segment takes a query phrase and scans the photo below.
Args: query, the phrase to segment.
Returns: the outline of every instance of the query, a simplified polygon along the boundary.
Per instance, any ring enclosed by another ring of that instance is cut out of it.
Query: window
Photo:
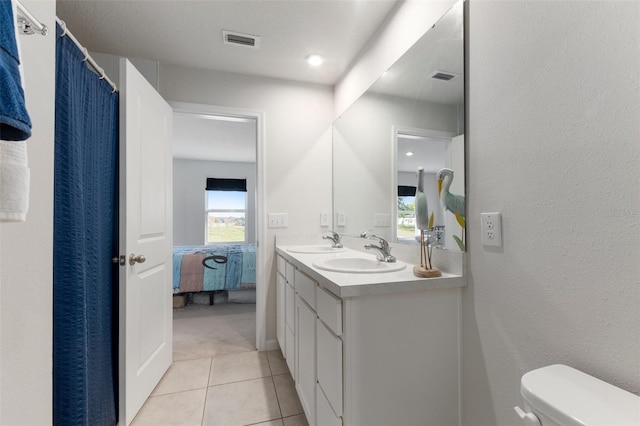
[[[397,209],[397,239],[400,240],[415,240],[416,230],[415,199],[416,187],[412,186],[398,186]]]
[[[210,244],[226,242],[246,242],[246,207],[247,203],[246,188],[246,179],[224,179],[208,178],[206,189],[206,213],[205,236],[205,243]]]

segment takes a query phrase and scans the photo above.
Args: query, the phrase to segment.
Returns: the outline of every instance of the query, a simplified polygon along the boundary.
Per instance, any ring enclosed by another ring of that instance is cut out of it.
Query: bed
[[[256,249],[254,244],[215,244],[217,245],[191,246],[173,246],[173,293],[176,294],[208,291],[256,289]]]

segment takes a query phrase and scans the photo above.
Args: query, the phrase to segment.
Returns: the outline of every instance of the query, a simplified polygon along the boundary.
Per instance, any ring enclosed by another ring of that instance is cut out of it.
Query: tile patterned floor
[[[229,320],[217,322],[226,324],[227,329],[219,332],[223,337],[220,343],[221,353],[208,341],[204,345],[210,348],[209,355],[191,359],[176,359],[176,351],[182,355],[177,358],[187,358],[191,356],[182,348],[174,349],[174,362],[143,406],[133,422],[133,426],[150,425],[246,426],[304,426],[308,425],[294,387],[294,383],[280,351],[259,352],[249,348],[237,338],[238,333],[232,329],[236,322]],[[174,343],[184,338],[175,319],[185,314],[174,315]],[[203,307],[195,314],[205,317]],[[246,321],[240,321],[241,327],[246,327]],[[201,348],[194,353],[202,355]],[[234,313],[228,315],[245,315]]]

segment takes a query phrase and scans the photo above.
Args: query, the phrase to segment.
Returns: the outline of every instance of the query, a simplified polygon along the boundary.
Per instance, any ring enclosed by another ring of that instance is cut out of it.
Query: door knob
[[[137,255],[131,254],[129,257],[129,264],[133,266],[136,263],[143,263],[147,260],[146,259],[144,255]]]

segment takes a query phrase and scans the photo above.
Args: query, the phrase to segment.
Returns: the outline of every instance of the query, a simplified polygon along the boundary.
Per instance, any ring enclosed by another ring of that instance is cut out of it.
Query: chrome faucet
[[[332,248],[342,248],[343,246],[341,243],[341,236],[337,233],[333,231],[328,231],[332,234],[330,235],[324,236],[321,238],[326,239],[332,241]]]
[[[368,244],[363,247],[368,250],[372,249],[378,252],[376,258],[379,261],[390,263],[396,262],[396,258],[390,254],[391,249],[387,241],[382,238],[370,233],[370,230],[363,232],[360,236],[361,238],[372,239],[377,239],[379,243],[379,246]]]

